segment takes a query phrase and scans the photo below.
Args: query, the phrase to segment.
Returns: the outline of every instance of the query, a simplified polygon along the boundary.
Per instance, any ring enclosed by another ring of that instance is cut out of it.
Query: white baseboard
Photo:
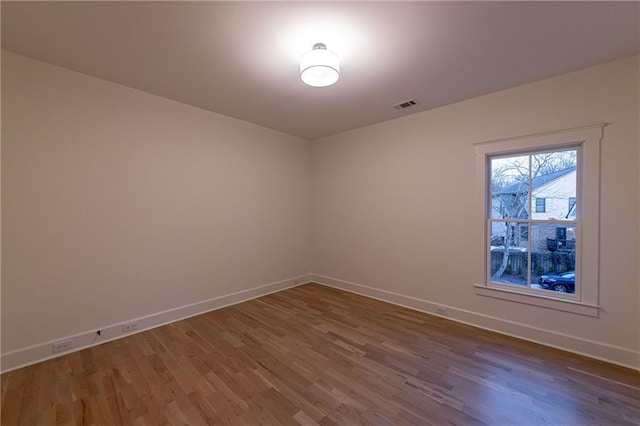
[[[623,366],[636,370],[640,370],[640,352],[630,349],[565,334],[491,316],[449,306],[384,290],[378,289],[364,285],[312,273],[311,278],[314,282],[412,309],[480,328],[548,346]],[[438,307],[447,309],[447,316],[438,315],[437,311]]]
[[[111,341],[180,320],[211,311],[246,301],[311,282],[311,274],[307,274],[217,297],[138,318],[133,318],[123,322],[106,326],[69,336],[62,336],[57,339],[6,353],[1,355],[0,369],[3,373],[36,363]],[[56,342],[72,340],[72,348],[64,352],[52,353],[52,345]],[[123,324],[137,323],[137,329],[132,332],[123,333]],[[101,332],[100,336],[96,335],[97,329]]]
[[[3,373],[104,343],[190,317],[253,299],[307,283],[314,282],[452,320],[458,322],[575,353],[637,370],[640,370],[640,352],[629,349],[577,337],[473,312],[351,282],[316,274],[307,274],[199,302],[142,317],[132,319],[100,328],[101,335],[96,337],[96,330],[91,330],[2,354],[0,364]],[[53,342],[72,340],[73,346],[69,351],[52,354]],[[133,332],[123,333],[122,326],[135,321],[139,327]],[[447,308],[447,316],[436,314],[439,307]]]

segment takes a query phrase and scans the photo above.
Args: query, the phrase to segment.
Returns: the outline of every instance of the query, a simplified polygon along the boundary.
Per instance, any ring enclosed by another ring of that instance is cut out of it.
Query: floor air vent
[[[395,108],[398,109],[405,109],[413,106],[417,104],[418,103],[414,100],[412,99],[397,104],[392,106]]]

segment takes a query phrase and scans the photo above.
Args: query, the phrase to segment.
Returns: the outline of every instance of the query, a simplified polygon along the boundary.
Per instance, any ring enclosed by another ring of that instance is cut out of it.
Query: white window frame
[[[600,171],[600,146],[606,124],[597,124],[589,126],[551,132],[483,142],[474,144],[476,160],[476,212],[477,236],[480,242],[477,248],[482,250],[482,261],[477,267],[475,288],[477,294],[500,299],[596,317],[599,315],[599,253]],[[576,273],[576,294],[569,296],[549,291],[531,291],[531,289],[490,282],[488,271],[488,253],[487,246],[489,239],[488,219],[491,208],[488,195],[490,188],[490,172],[489,159],[496,156],[526,154],[549,150],[579,149],[578,162],[576,218],[577,228]]]

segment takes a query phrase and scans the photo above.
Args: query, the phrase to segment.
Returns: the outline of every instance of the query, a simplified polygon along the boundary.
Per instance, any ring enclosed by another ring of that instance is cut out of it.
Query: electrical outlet
[[[73,348],[73,341],[71,340],[68,340],[64,341],[53,343],[52,347],[52,351],[53,353],[57,353],[65,351],[67,351]]]
[[[436,312],[438,315],[447,316],[448,314],[447,308],[443,306],[437,306],[436,308]]]
[[[138,323],[136,322],[131,322],[133,323],[124,324],[122,327],[122,332],[125,333],[131,332],[137,330],[138,328]]]

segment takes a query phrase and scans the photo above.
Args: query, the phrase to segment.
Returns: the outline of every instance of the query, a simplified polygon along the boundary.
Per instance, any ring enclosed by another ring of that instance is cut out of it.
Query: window
[[[521,288],[550,291],[559,290],[560,284],[546,284],[558,274],[575,271],[577,220],[568,220],[564,214],[559,218],[554,217],[552,210],[544,215],[532,213],[545,213],[546,197],[533,197],[537,193],[551,196],[549,200],[566,198],[566,194],[576,194],[576,173],[579,147],[567,149],[503,155],[499,154],[488,156],[490,175],[490,189],[487,193],[487,203],[493,205],[497,203],[504,207],[504,215],[488,217],[490,241],[497,241],[501,237],[502,244],[491,244],[487,253],[490,282]],[[565,293],[574,293],[576,287],[562,287]],[[530,211],[531,199],[535,200],[535,212]],[[515,224],[519,224],[520,235],[515,235]],[[571,239],[567,240],[567,229],[571,230]],[[528,238],[530,227],[532,238]]]
[[[528,241],[528,225],[526,224],[522,225],[520,225],[520,237],[521,241]]]
[[[599,154],[604,124],[577,129],[481,143],[475,145],[478,174],[478,238],[482,243],[483,261],[478,264],[477,294],[593,316],[598,316],[599,202]]]

